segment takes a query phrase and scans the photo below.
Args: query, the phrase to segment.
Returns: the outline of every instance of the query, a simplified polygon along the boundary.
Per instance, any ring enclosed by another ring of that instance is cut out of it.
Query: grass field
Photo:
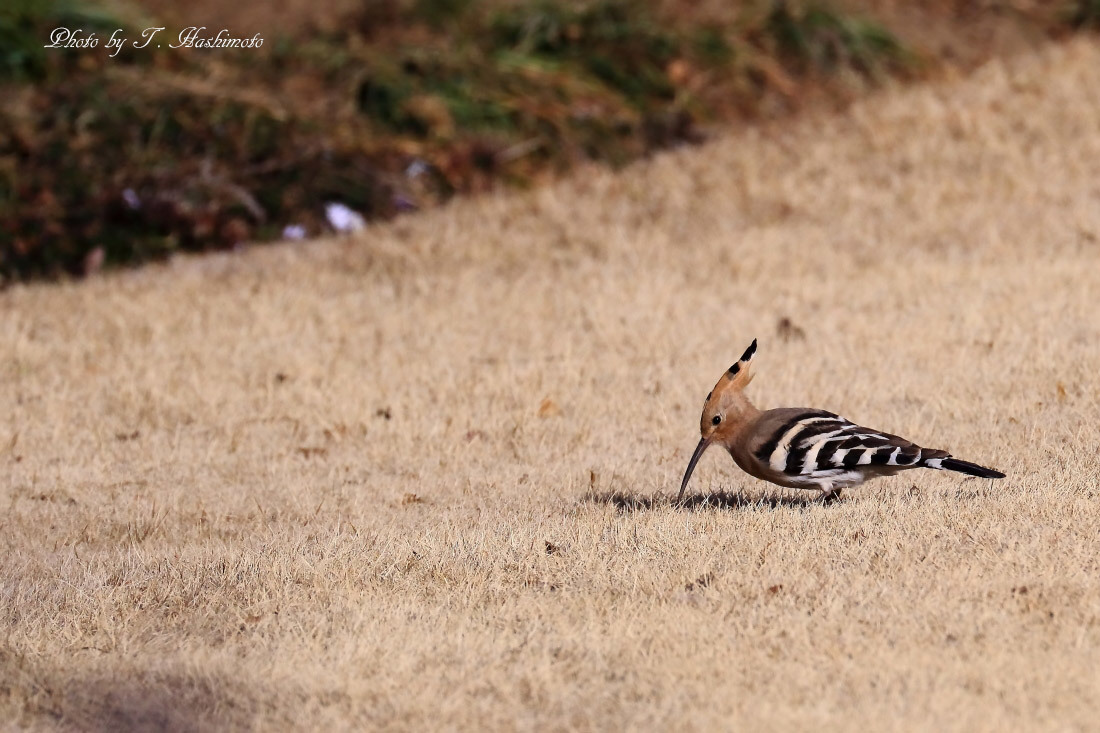
[[[520,729],[1085,729],[1095,726],[1100,687],[1100,427],[1100,44],[1084,39],[985,67],[963,79],[883,92],[856,104],[845,116],[804,116],[611,173],[594,168],[550,189],[474,200],[370,229],[361,237],[190,259],[72,284],[17,286],[0,293],[0,609],[0,718],[6,726],[92,730],[253,728]],[[697,435],[704,394],[754,337],[761,339],[751,396],[762,406],[815,405],[1008,473],[997,483],[923,470],[873,482],[830,505],[744,477],[718,449],[703,458],[683,507],[672,502]]]

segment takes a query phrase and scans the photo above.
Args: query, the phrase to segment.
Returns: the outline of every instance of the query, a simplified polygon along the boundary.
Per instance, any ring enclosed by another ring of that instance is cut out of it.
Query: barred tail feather
[[[931,459],[925,462],[926,466],[943,470],[948,470],[982,478],[997,479],[1004,478],[1005,474],[994,469],[988,468],[969,462],[949,457]]]
[[[969,475],[984,478],[997,479],[1004,478],[1005,474],[994,469],[988,468],[969,462],[953,458],[948,458],[942,461],[942,468],[948,470],[959,472]]]

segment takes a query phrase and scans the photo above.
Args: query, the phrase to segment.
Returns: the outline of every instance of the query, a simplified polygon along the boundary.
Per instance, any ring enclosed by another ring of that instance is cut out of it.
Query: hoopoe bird
[[[681,500],[696,463],[711,444],[718,444],[725,448],[739,467],[751,476],[785,487],[819,491],[822,499],[836,497],[842,489],[858,485],[869,479],[913,468],[927,468],[954,471],[981,478],[1000,479],[1005,473],[954,458],[947,451],[924,448],[895,435],[859,426],[831,412],[805,408],[783,408],[761,411],[748,400],[743,391],[753,378],[751,363],[757,348],[755,338],[741,358],[726,371],[705,400],[700,424],[702,437],[689,461],[677,500]]]

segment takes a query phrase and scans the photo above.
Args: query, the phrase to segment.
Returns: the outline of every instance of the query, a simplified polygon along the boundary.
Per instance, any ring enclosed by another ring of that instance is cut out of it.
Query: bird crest
[[[734,431],[748,418],[758,413],[744,395],[743,390],[751,381],[753,377],[751,363],[757,349],[757,342],[755,338],[752,343],[737,361],[726,370],[706,398],[700,420],[700,427],[703,439],[697,451],[700,456],[708,441],[728,437]]]
[[[727,369],[716,385],[714,390],[708,397],[708,402],[713,396],[720,395],[731,390],[739,391],[747,387],[754,377],[752,362],[757,349],[757,341],[755,338],[737,361]]]

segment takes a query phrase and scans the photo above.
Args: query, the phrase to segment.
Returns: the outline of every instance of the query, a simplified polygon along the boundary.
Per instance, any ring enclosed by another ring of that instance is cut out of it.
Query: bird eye
[[[715,415],[712,419],[712,424],[716,426],[720,424],[722,420],[721,416],[717,415]]]

